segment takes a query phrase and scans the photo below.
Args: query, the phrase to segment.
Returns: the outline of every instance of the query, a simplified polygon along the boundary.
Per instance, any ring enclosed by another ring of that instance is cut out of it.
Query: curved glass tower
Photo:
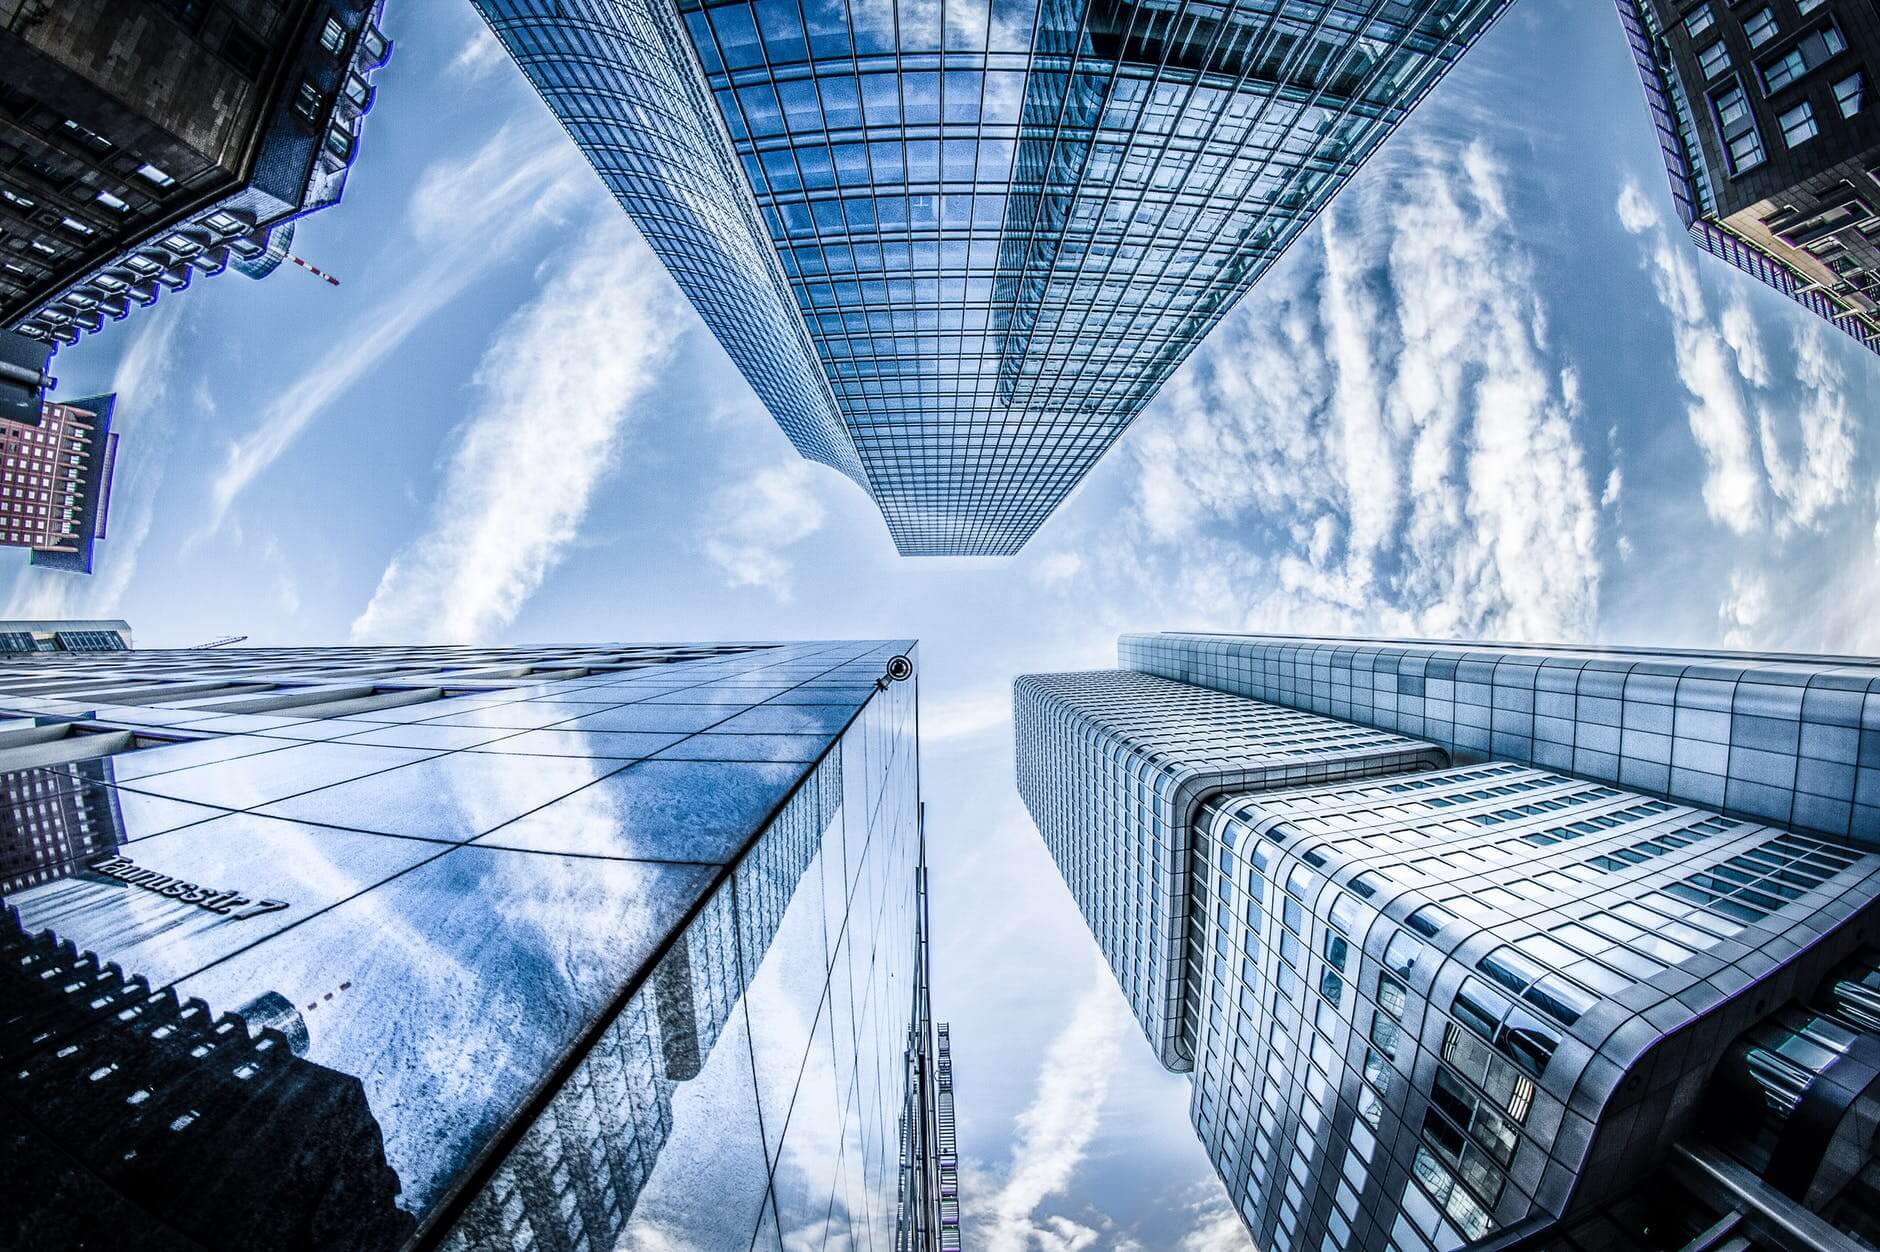
[[[1191,1121],[1256,1245],[1279,1252],[1392,1249],[1398,1252],[1691,1252],[1857,1252],[1880,1236],[1880,949],[1880,866],[1872,801],[1880,772],[1880,665],[1869,659],[1163,632],[1122,637],[1120,671],[1020,676],[1013,691],[1017,786],[1149,1041],[1167,1068],[1192,1074]]]
[[[1249,0],[1225,4],[1074,0],[476,0],[494,29],[653,246],[799,451],[850,476],[877,500],[900,552],[910,555],[1015,554],[1194,348],[1503,8],[1506,0]]]

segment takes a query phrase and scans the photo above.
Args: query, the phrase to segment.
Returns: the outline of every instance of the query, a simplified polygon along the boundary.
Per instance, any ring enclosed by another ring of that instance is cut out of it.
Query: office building
[[[1794,299],[1874,351],[1880,352],[1880,109],[1874,108],[1880,75],[1880,15],[1869,0],[1701,0],[1616,0],[1666,167],[1678,216],[1697,246]]]
[[[31,620],[0,620],[0,656],[10,653],[116,651],[128,650],[133,644],[129,623],[121,619],[35,619]]]
[[[1167,1068],[1192,1075],[1190,1118],[1252,1238],[1263,1250],[1780,1247],[1846,1251],[1849,1230],[1873,1231],[1874,1099],[1880,1092],[1880,1018],[1863,1006],[1874,1000],[1880,856],[1863,760],[1880,769],[1880,662],[1858,659],[1158,633],[1123,637],[1118,671],[1020,676],[1013,689],[1018,788],[1149,1041]]]
[[[370,76],[389,58],[390,44],[377,27],[383,0],[0,0],[0,184],[0,329],[12,328],[57,347],[203,277],[234,269],[259,279],[289,255],[296,219],[339,202],[374,93]]]
[[[762,1246],[845,1237],[890,1247],[896,1235],[907,1046],[923,954],[915,726],[916,650],[911,641],[502,648],[271,648],[0,656],[0,780],[21,800],[7,836],[33,863],[4,893],[0,938],[15,989],[0,995],[0,1169],[23,1182],[0,1218],[0,1244],[497,1249]],[[49,800],[109,824],[93,841],[52,844],[33,804]]]
[[[1198,9],[1110,0],[978,0],[957,4],[801,5],[783,0],[477,0],[480,9],[800,452],[849,476],[876,500],[899,551],[909,555],[1009,555],[1018,551],[1183,360],[1506,6],[1503,0],[1300,0]]]
[[[108,395],[61,403],[45,402],[35,424],[0,418],[0,454],[5,462],[0,474],[0,545],[32,549],[31,564],[90,575],[97,541],[105,539],[109,497],[118,437],[111,428],[116,396]]]
[[[894,1252],[958,1252],[962,1245],[949,1024],[932,1022],[925,867],[919,872],[918,891],[922,946],[918,963],[915,1002],[905,1053],[904,1101],[900,1119],[899,1180]]]

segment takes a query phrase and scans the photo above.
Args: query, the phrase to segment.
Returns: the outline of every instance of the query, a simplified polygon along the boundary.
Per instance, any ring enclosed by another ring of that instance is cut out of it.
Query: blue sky
[[[1122,629],[1306,629],[1880,653],[1880,466],[1871,429],[1880,360],[1687,244],[1678,232],[1617,20],[1604,0],[1521,0],[1197,354],[1020,558],[901,561],[859,489],[796,455],[464,0],[402,0],[387,17],[397,42],[344,204],[303,224],[296,251],[343,280],[336,290],[292,268],[258,284],[235,275],[202,282],[57,357],[63,398],[116,388],[122,441],[109,536],[90,580],[14,565],[7,615],[122,614],[148,647],[247,633],[257,643],[436,640],[547,641],[919,636],[939,1008],[954,1022],[967,1211],[980,1247],[1235,1249],[1245,1241],[1187,1125],[1185,1080],[1162,1072],[1129,1016],[1010,784],[1009,681],[1015,672],[1110,665]]]

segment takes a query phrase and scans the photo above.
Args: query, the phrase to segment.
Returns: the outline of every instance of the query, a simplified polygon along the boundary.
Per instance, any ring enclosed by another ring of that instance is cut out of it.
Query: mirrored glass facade
[[[839,468],[870,490],[903,554],[1008,555],[1017,551],[1205,335],[1505,6],[1504,0],[1268,0],[1183,5],[1115,0],[970,0],[966,3],[816,0],[477,0],[480,8],[803,454]]]
[[[921,860],[912,641],[636,647],[265,649],[6,657],[0,673],[0,839],[8,855],[0,932],[0,1164],[12,1198],[0,1223],[3,1246],[494,1248],[769,1247],[848,1240],[888,1248],[895,1236],[906,1047],[921,952],[916,887]]]
[[[1777,1199],[1777,1218],[1816,1221],[1829,1196],[1870,1226],[1874,1208],[1855,1184],[1871,1164],[1880,1043],[1856,1045],[1842,1020],[1872,999],[1857,970],[1880,922],[1880,855],[1839,840],[1460,746],[1456,729],[1477,720],[1459,704],[1452,722],[1363,726],[1328,715],[1334,681],[1308,663],[1287,675],[1291,707],[1199,685],[1198,655],[1213,658],[1215,686],[1251,688],[1237,636],[1203,652],[1194,636],[1125,636],[1123,662],[1170,670],[1189,647],[1192,681],[1128,671],[1022,676],[1014,687],[1019,789],[1165,1065],[1193,1073],[1190,1117],[1254,1242],[1272,1250],[1526,1248],[1620,1201],[1655,1170],[1690,1153],[1726,1160]],[[1824,1026],[1807,1006],[1826,993],[1855,1006]],[[1651,1241],[1681,1225],[1663,1221],[1634,1246],[1672,1250],[1690,1240]],[[1159,966],[1134,956],[1154,930],[1160,922]],[[1584,659],[1508,648],[1527,664]],[[1501,689],[1485,678],[1479,708],[1501,708]],[[1326,653],[1368,650],[1367,641],[1323,641]],[[1335,685],[1342,712],[1354,706],[1348,671]],[[1818,658],[1816,673],[1852,666]],[[1847,1249],[1835,1242],[1771,1246]]]

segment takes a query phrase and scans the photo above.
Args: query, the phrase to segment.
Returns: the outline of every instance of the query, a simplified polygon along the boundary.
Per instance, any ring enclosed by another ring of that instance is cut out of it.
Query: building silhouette
[[[291,1003],[264,990],[239,1011],[216,1016],[201,999],[179,1000],[173,988],[158,988],[48,931],[26,932],[13,908],[0,908],[0,1053],[8,1070],[0,1105],[8,1114],[0,1139],[12,1197],[0,1222],[0,1241],[10,1246],[274,1247],[288,1249],[397,1247],[415,1224],[394,1202],[401,1184],[385,1160],[380,1131],[358,1079],[305,1060],[306,1029]]]
[[[1161,1061],[1192,1076],[1191,1120],[1250,1234],[1261,1248],[1681,1248],[1721,1220],[1750,1246],[1846,1249],[1838,1231],[1870,1230],[1876,1040],[1866,1037],[1880,864],[1863,762],[1880,746],[1880,664],[1855,659],[1253,636],[1125,635],[1119,671],[1021,676],[1013,689],[1018,785],[1045,842]]]
[[[479,8],[802,455],[845,473],[875,499],[903,555],[1015,554],[1187,356],[1503,9],[1502,0],[1408,0],[1356,9],[1340,0],[1195,9],[1107,0],[865,6],[579,0],[478,0]]]

